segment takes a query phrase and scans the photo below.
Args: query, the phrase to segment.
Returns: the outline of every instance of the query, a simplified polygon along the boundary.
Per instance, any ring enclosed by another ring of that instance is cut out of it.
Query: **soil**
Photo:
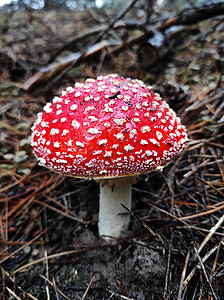
[[[46,288],[47,284],[41,275],[47,277],[51,282],[54,281],[57,288],[65,294],[70,299],[81,299],[92,279],[93,282],[88,292],[88,299],[101,299],[118,298],[122,295],[128,299],[149,299],[154,292],[162,294],[164,287],[164,280],[167,268],[164,249],[157,250],[158,245],[152,241],[156,246],[150,245],[151,238],[146,234],[145,238],[139,235],[142,231],[141,224],[134,223],[127,234],[129,237],[122,240],[111,240],[106,242],[103,238],[99,238],[97,230],[97,213],[98,209],[97,200],[97,184],[86,181],[86,185],[81,192],[81,198],[86,199],[86,205],[89,209],[80,211],[79,216],[87,216],[92,215],[93,219],[89,221],[87,226],[79,225],[75,222],[63,218],[54,216],[52,220],[49,214],[47,217],[49,229],[44,241],[44,245],[31,245],[27,246],[13,259],[9,262],[3,263],[3,266],[7,272],[15,271],[15,265],[17,269],[25,264],[35,262],[35,264],[27,267],[16,274],[15,273],[16,285],[15,290],[22,286],[23,291],[28,291],[38,299],[46,299],[47,295]],[[44,256],[49,256],[53,253],[58,253],[55,258],[51,259],[47,262],[43,261],[36,263],[38,259]],[[60,256],[60,252],[73,251],[73,249],[78,249],[76,253]],[[77,205],[77,198],[71,201],[71,205]],[[51,294],[55,289],[48,284]],[[94,195],[93,199],[85,194]],[[91,200],[92,204],[88,204]]]

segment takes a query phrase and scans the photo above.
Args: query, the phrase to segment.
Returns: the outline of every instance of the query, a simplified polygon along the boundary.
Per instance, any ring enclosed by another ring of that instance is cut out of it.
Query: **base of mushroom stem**
[[[131,183],[129,179],[125,183],[120,186],[114,185],[111,186],[107,184],[100,183],[100,189],[99,222],[98,227],[100,236],[105,236],[105,239],[110,239],[110,237],[124,237],[126,232],[127,232],[130,220],[130,215],[128,211],[120,204],[122,204],[131,211]]]

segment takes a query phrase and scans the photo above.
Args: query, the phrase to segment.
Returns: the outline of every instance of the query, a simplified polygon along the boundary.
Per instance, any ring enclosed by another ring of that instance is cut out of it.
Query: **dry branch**
[[[23,89],[27,90],[28,92],[32,90],[37,86],[40,84],[45,83],[43,82],[48,83],[50,80],[56,76],[63,70],[67,67],[73,65],[86,59],[97,54],[108,47],[111,46],[107,41],[104,40],[92,46],[83,54],[79,52],[70,55],[65,58],[60,62],[54,62],[47,66],[42,68],[30,78],[23,84]]]
[[[146,42],[140,45],[140,64],[146,68],[150,66],[162,57],[168,53],[175,41],[175,37],[180,33],[187,29],[183,27],[184,26],[194,24],[212,17],[224,14],[224,3],[222,2],[206,5],[181,12],[177,16],[167,19],[160,24],[154,27],[141,24],[124,24],[118,24],[118,21],[122,19],[127,12],[134,6],[137,1],[133,0],[129,6],[110,22],[108,26],[104,27],[91,44],[84,51],[75,53],[68,56],[58,63],[58,62],[51,63],[47,66],[42,68],[30,78],[21,87],[28,92],[30,92],[40,84],[47,83],[66,68],[69,68],[93,56],[97,55],[102,51],[108,47],[114,47],[114,43],[104,40],[100,42],[98,41],[107,33],[112,29],[118,29],[122,27],[127,29],[130,28],[142,29],[143,33],[122,44],[120,41],[116,41],[117,47],[111,51],[115,53],[119,52],[126,48],[145,41]],[[58,49],[54,57],[61,52],[75,43],[89,36],[94,35],[100,30],[97,28],[86,33],[82,37],[79,36],[64,45]],[[182,25],[171,30],[167,30],[174,25]]]

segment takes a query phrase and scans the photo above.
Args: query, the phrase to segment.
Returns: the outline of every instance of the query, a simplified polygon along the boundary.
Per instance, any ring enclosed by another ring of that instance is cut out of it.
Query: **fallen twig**
[[[89,291],[89,289],[90,289],[93,282],[96,276],[96,274],[94,274],[85,292],[83,295],[82,299],[80,300],[85,300]]]
[[[64,59],[59,63],[53,62],[47,66],[42,68],[36,73],[27,80],[26,82],[20,87],[29,92],[39,85],[48,82],[61,71],[74,65],[98,53],[107,47],[115,46],[108,41],[104,40],[100,41],[103,37],[110,29],[114,28],[116,23],[123,18],[126,13],[136,4],[138,0],[133,0],[126,8],[113,19],[111,21],[108,26],[104,28],[84,51],[75,53],[70,55]],[[185,10],[181,12],[176,16],[168,19],[154,28],[148,28],[141,25],[137,24],[133,27],[138,27],[144,28],[143,33],[133,38],[125,43],[117,42],[117,47],[113,48],[113,53],[121,52],[125,47],[129,47],[152,36],[157,32],[162,32],[168,28],[175,25],[191,25],[206,19],[219,15],[224,14],[224,6],[222,2],[218,2],[218,3],[206,5],[199,7],[194,8],[190,10]],[[89,35],[94,34],[99,30],[95,29],[97,30],[92,30],[84,35],[84,37]],[[58,50],[58,54],[67,47],[65,45]],[[69,48],[74,42],[74,40],[67,44]],[[76,38],[80,41],[80,36]],[[157,56],[160,58],[160,55]]]
[[[59,292],[61,296],[68,300],[70,300],[70,298],[69,298],[56,286],[54,282],[52,282],[47,278],[43,275],[42,274],[38,275],[42,278],[55,289],[58,291],[56,292]]]

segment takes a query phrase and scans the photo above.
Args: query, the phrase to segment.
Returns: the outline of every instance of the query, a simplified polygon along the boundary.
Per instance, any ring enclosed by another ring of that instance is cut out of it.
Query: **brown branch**
[[[123,10],[119,15],[112,20],[106,28],[102,27],[103,29],[96,37],[94,41],[82,52],[77,52],[67,57],[60,63],[54,62],[43,68],[42,68],[24,83],[24,84],[20,87],[29,92],[38,85],[49,81],[61,72],[67,72],[70,68],[84,60],[95,55],[112,44],[104,40],[99,42],[106,33],[113,28],[113,29],[124,28],[138,28],[144,32],[122,44],[119,41],[117,47],[112,49],[113,53],[121,51],[126,48],[153,37],[154,35],[158,34],[162,35],[165,30],[175,25],[190,25],[212,17],[224,14],[224,3],[222,2],[204,5],[203,6],[185,10],[177,15],[166,20],[161,24],[153,28],[146,26],[144,28],[143,24],[132,24],[125,23],[121,25],[116,23],[124,17],[131,8],[136,4],[138,0],[133,0],[128,7]],[[168,52],[164,50],[164,45],[161,44],[162,54],[157,53],[158,49],[153,44],[151,40],[148,40],[148,45],[151,45],[151,49],[154,56],[153,61],[150,65],[158,58],[159,58]],[[90,36],[97,33],[99,30],[91,30],[91,32],[83,35],[83,37]],[[73,45],[74,41],[81,40],[80,36],[67,43],[67,47]],[[57,54],[66,48],[62,47],[58,50]],[[164,42],[166,45],[167,38],[164,36]],[[178,32],[184,30],[181,28]],[[174,31],[173,35],[175,35]]]
[[[163,30],[170,27],[174,25],[190,25],[195,24],[199,22],[216,16],[223,15],[224,13],[224,3],[222,0],[221,2],[215,3],[206,4],[202,6],[193,8],[187,9],[178,14],[178,15],[168,19],[162,24],[158,27],[159,30]]]

